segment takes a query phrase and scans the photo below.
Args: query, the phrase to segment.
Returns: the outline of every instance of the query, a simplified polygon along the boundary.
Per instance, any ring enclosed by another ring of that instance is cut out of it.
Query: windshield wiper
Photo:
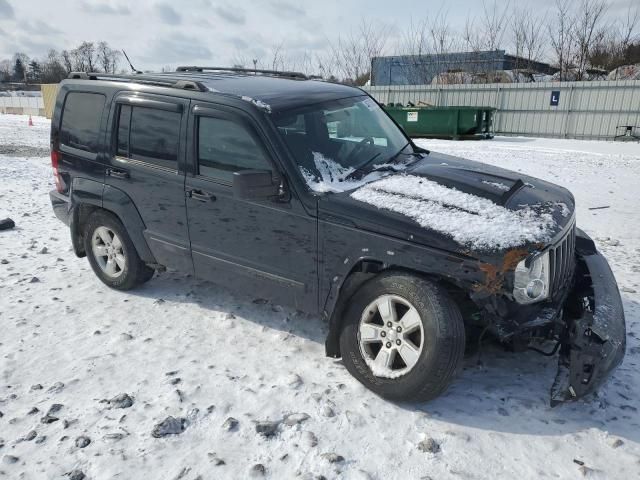
[[[394,163],[400,155],[410,144],[410,142],[407,142],[398,152],[391,157],[390,157],[386,163]]]
[[[408,141],[406,145],[399,150],[396,154],[389,158],[386,164],[390,164],[395,163],[398,158],[403,151],[412,143]],[[414,163],[422,158],[423,153],[418,151],[413,151],[405,155],[416,157],[414,161],[405,163],[404,166],[407,166]]]
[[[368,160],[359,166],[354,170],[359,171],[361,171],[366,167],[370,165],[374,160],[378,158],[381,154],[382,153],[378,152],[372,157]]]
[[[378,165],[371,169],[371,171],[380,171],[384,170],[397,171],[395,167],[389,165],[394,163],[400,155],[410,144],[408,141],[399,151],[392,156],[383,164]],[[350,174],[344,179],[349,179],[355,177],[356,172],[364,172],[366,167],[372,164],[382,153],[378,152],[372,157],[368,160],[359,166]],[[418,159],[421,158],[421,154],[417,152],[413,152],[408,155],[414,155],[418,157]]]
[[[356,168],[357,171],[363,171],[367,167],[372,164],[374,160],[378,158],[382,153],[378,152],[371,158]],[[402,148],[385,162],[385,166],[390,163],[393,163],[397,158],[409,144],[408,141]],[[373,170],[385,169],[385,167],[383,166],[379,168],[374,168]]]

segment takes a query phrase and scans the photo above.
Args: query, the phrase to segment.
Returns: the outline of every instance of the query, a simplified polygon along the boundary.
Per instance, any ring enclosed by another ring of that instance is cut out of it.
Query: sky
[[[443,12],[455,30],[462,31],[467,17],[481,15],[482,1],[456,0],[439,1],[421,0],[192,0],[187,1],[141,0],[134,2],[118,0],[0,0],[0,59],[10,58],[17,50],[33,57],[44,57],[49,49],[63,50],[73,48],[83,41],[106,41],[114,48],[126,50],[136,68],[156,70],[166,66],[186,64],[229,65],[243,59],[259,58],[263,67],[280,44],[285,55],[292,57],[308,52],[313,55],[327,51],[328,42],[336,40],[339,35],[345,35],[364,18],[376,24],[389,26],[388,46],[398,45],[409,23]],[[625,11],[631,0],[611,0],[610,14]],[[535,7],[536,12],[544,12],[553,5],[554,0],[536,0]],[[511,5],[531,8],[531,0],[511,0]]]

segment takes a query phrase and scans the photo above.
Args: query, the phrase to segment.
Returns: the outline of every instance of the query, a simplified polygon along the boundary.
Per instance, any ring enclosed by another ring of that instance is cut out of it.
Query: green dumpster
[[[493,116],[496,109],[491,107],[466,107],[462,106],[440,107],[409,107],[389,105],[384,107],[390,115],[405,131],[409,136],[414,137],[465,139],[474,139],[493,138]]]

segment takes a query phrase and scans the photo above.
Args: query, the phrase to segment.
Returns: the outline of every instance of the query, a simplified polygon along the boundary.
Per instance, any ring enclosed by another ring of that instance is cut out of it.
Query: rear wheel
[[[385,273],[367,282],[355,293],[347,310],[340,339],[340,346],[345,367],[364,385],[381,396],[394,400],[407,401],[423,401],[431,399],[442,393],[451,382],[462,362],[465,344],[464,324],[459,310],[443,288],[436,283],[417,276],[401,273]]]
[[[88,260],[94,272],[104,284],[112,288],[122,290],[128,290],[149,280],[154,275],[154,270],[146,265],[140,258],[126,230],[118,218],[108,212],[98,211],[91,215],[86,224],[84,239]]]

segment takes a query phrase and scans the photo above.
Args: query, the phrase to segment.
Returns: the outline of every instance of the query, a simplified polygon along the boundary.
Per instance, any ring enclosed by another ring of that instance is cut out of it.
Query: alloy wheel
[[[113,279],[117,278],[123,274],[126,266],[126,258],[121,240],[115,232],[107,227],[102,226],[95,229],[91,242],[93,254],[98,265],[105,274]]]
[[[375,376],[387,378],[396,378],[408,373],[414,368],[420,357],[424,344],[424,330],[420,316],[416,308],[407,300],[397,295],[382,295],[377,298],[366,307],[362,314],[358,331],[358,341],[361,354]]]

